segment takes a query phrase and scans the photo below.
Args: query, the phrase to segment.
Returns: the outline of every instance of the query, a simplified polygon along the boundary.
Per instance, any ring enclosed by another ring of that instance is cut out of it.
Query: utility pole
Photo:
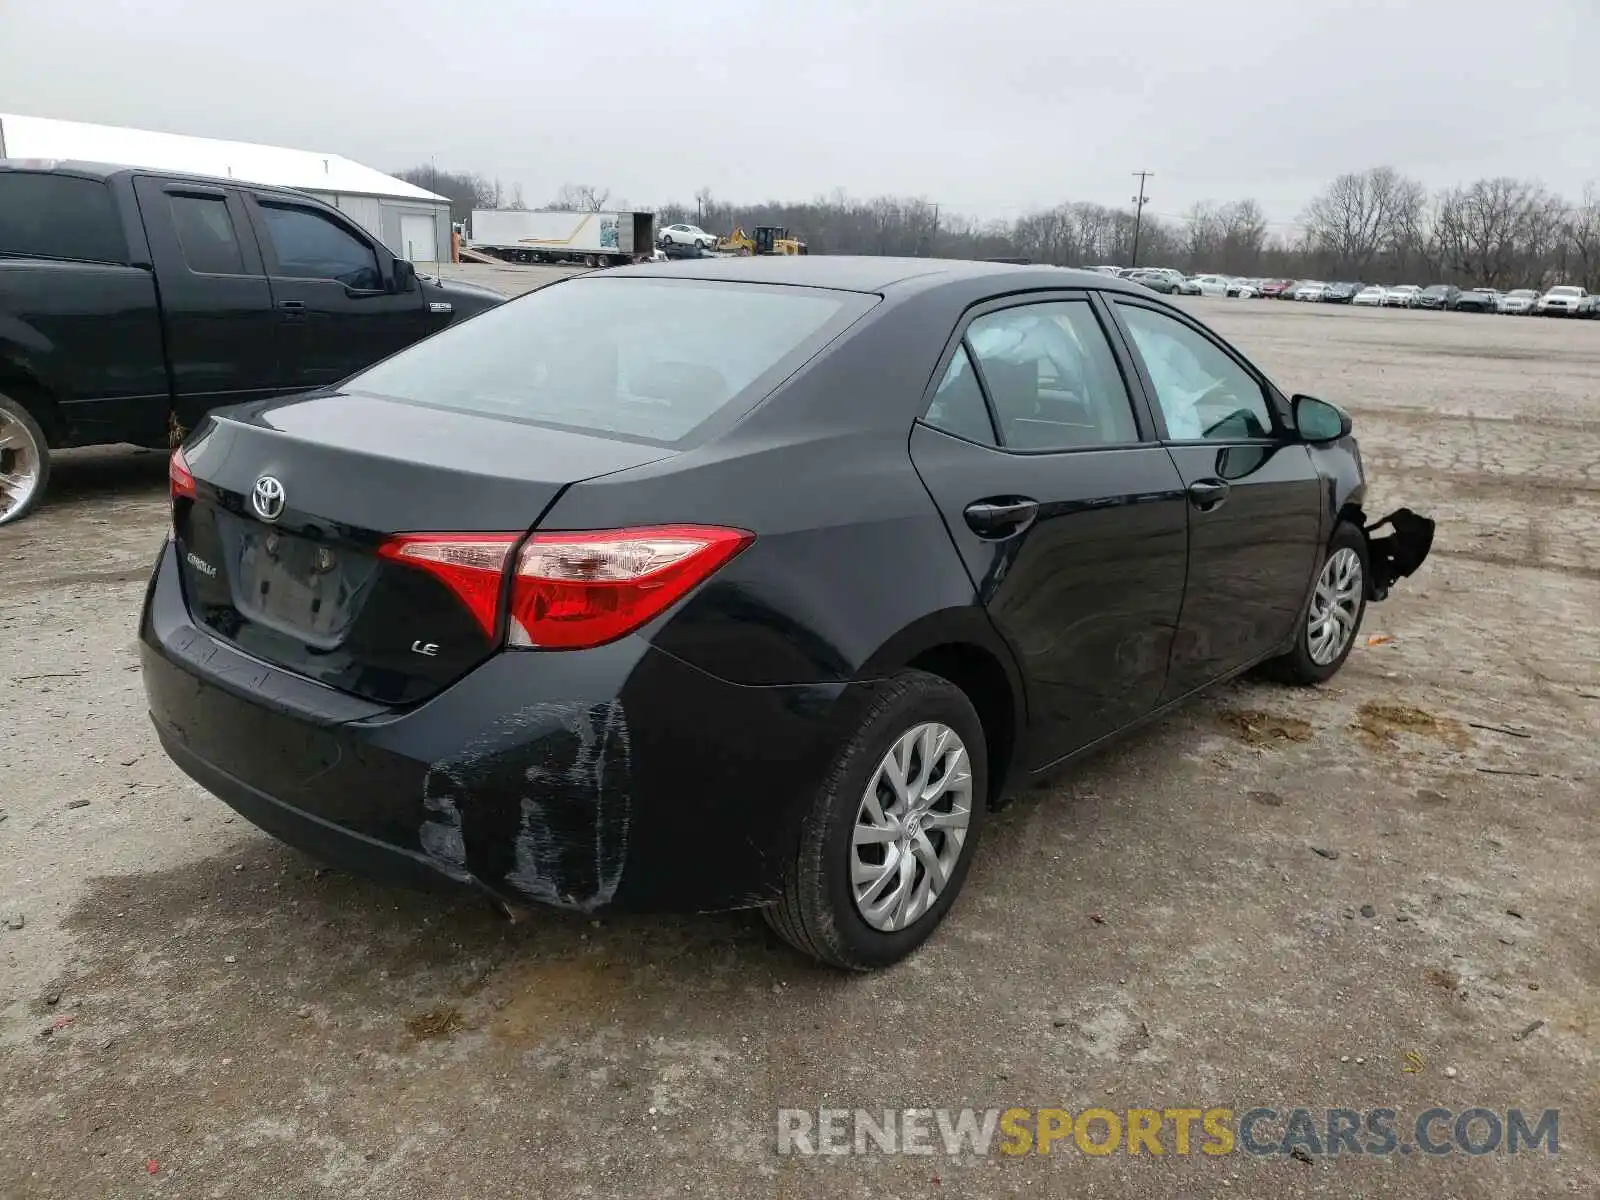
[[[935,202],[932,206],[933,212],[931,230],[929,236],[926,252],[927,256],[937,256],[936,246],[939,227],[940,211],[940,204]],[[919,247],[919,255],[921,252]]]
[[[1154,176],[1152,171],[1140,171],[1131,173],[1139,179],[1139,188],[1138,195],[1132,198],[1135,204],[1135,220],[1130,261],[1130,269],[1137,266],[1137,258],[1142,220],[1142,211],[1148,199],[1145,193],[1145,184],[1147,179]]]

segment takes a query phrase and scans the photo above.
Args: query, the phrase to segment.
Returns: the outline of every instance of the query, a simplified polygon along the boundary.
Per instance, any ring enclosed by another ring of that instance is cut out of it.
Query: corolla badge
[[[262,475],[254,484],[251,499],[252,508],[263,521],[274,522],[281,516],[285,506],[285,489],[278,479],[270,475]]]

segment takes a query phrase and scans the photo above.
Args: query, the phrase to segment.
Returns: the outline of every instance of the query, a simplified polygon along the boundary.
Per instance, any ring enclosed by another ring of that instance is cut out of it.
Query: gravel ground
[[[334,873],[259,834],[167,764],[144,717],[134,643],[135,615],[164,524],[164,459],[114,450],[66,456],[52,504],[0,537],[0,1082],[0,1197],[790,1196],[1065,1195],[1480,1198],[1595,1194],[1600,901],[1594,810],[1600,767],[1600,324],[1216,300],[1191,303],[1281,381],[1352,408],[1379,499],[1440,517],[1434,558],[1370,618],[1348,667],[1330,686],[1302,693],[1251,680],[1226,687],[1013,803],[990,824],[963,898],[940,934],[912,961],[872,977],[840,977],[801,962],[749,916],[591,920],[550,912],[513,925],[473,901],[443,904]],[[1174,1155],[1083,1156],[1066,1140],[1050,1156],[781,1158],[774,1150],[778,1107],[1294,1108],[1398,1108],[1405,1122],[1432,1106],[1562,1108],[1559,1155],[1322,1158]],[[553,272],[486,268],[460,272],[511,291]]]

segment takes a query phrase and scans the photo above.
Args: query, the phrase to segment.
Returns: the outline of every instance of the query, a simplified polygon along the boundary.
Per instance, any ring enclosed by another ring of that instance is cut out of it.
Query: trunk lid
[[[658,446],[362,395],[333,393],[243,407],[214,418],[184,449],[195,482],[195,498],[176,501],[173,518],[186,601],[196,623],[256,658],[374,701],[399,705],[422,701],[465,674],[499,648],[499,631],[487,629],[454,590],[430,572],[379,553],[382,545],[396,533],[522,534],[534,526],[568,484],[664,458],[672,452]]]

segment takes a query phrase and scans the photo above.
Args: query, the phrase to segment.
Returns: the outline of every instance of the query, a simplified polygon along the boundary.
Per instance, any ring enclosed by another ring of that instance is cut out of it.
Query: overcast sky
[[[1008,218],[1067,199],[1126,205],[1139,168],[1153,170],[1151,212],[1176,215],[1196,201],[1256,197],[1275,221],[1288,223],[1335,173],[1388,163],[1434,187],[1500,173],[1538,179],[1573,198],[1600,175],[1600,0],[897,0],[676,0],[555,3],[544,0],[140,0],[0,0],[0,110],[334,151],[387,171],[429,160],[522,184],[529,203],[545,203],[564,181],[597,183],[638,207],[691,198],[700,186],[725,199],[807,198],[832,191],[920,196],[967,215]]]

